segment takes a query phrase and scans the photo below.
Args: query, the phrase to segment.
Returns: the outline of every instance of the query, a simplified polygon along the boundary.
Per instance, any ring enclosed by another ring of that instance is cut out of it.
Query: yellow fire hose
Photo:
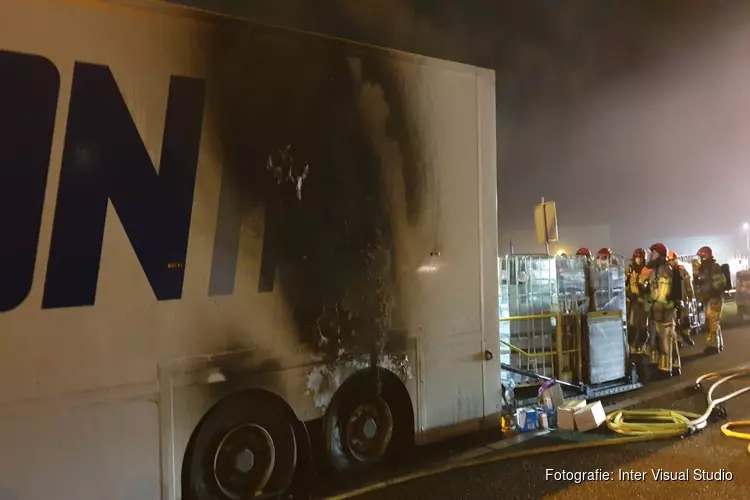
[[[694,433],[705,428],[712,412],[723,403],[746,392],[750,391],[750,386],[740,389],[718,399],[713,399],[713,393],[722,384],[735,378],[750,375],[750,368],[746,367],[729,371],[709,373],[699,377],[696,381],[696,386],[700,388],[704,380],[719,379],[711,385],[706,396],[707,402],[707,410],[701,415],[689,412],[659,409],[649,410],[621,410],[610,413],[607,417],[607,425],[609,429],[620,434],[632,436],[675,437]],[[750,440],[750,433],[735,432],[731,427],[750,426],[750,420],[735,422],[728,422],[721,427],[722,433],[727,436],[746,440]],[[750,453],[750,444],[747,449]]]
[[[750,440],[750,433],[744,433],[731,430],[730,431],[730,427],[737,426],[747,427],[750,426],[750,420],[745,420],[741,421],[733,422],[728,422],[724,424],[721,428],[723,434],[727,436],[745,440]],[[750,444],[748,444],[748,451],[750,454]]]

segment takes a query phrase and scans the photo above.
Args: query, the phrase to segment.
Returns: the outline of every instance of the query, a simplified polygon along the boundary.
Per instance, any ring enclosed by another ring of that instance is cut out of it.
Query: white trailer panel
[[[73,2],[49,0],[4,0],[0,28],[0,227],[6,240],[0,266],[0,459],[0,499],[65,498],[182,499],[180,479],[185,448],[199,420],[216,401],[243,388],[258,388],[280,396],[303,423],[325,416],[337,388],[374,358],[400,380],[411,398],[417,441],[428,442],[473,429],[500,410],[497,311],[497,254],[494,75],[493,71],[310,35],[257,26],[148,2]],[[281,152],[290,144],[295,161]]]

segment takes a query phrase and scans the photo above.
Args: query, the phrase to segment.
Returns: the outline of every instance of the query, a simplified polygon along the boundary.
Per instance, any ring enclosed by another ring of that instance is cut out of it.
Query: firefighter
[[[694,294],[690,275],[683,266],[679,263],[677,254],[673,251],[668,251],[668,262],[673,271],[673,299],[676,309],[676,315],[678,339],[678,343],[681,348],[684,344],[693,346],[696,344],[690,336],[691,330],[689,312],[689,303],[694,299]]]
[[[655,345],[658,356],[657,370],[662,376],[668,377],[681,374],[681,366],[675,330],[675,305],[672,299],[673,279],[673,271],[667,261],[667,247],[661,243],[656,243],[650,247],[650,259],[646,267],[649,271],[647,275],[648,285],[647,307],[649,311],[649,327],[655,338]]]
[[[695,291],[699,300],[703,303],[706,316],[707,330],[705,353],[710,354],[720,353],[723,349],[723,338],[721,330],[720,319],[723,308],[723,296],[726,286],[726,278],[719,264],[715,261],[711,247],[705,246],[698,250],[698,255],[700,259],[700,263],[694,279],[695,283]]]
[[[597,252],[596,257],[597,259],[601,259],[605,260],[613,255],[611,249],[607,248],[602,248]]]
[[[591,251],[587,248],[581,248],[576,252],[576,256],[583,256],[589,258],[593,257],[592,256]]]
[[[646,254],[645,249],[639,248],[633,251],[632,261],[626,271],[626,292],[628,313],[627,318],[628,335],[630,350],[630,354],[646,354],[646,347],[649,335],[647,323],[646,300],[644,281],[641,277],[641,273],[645,266]]]

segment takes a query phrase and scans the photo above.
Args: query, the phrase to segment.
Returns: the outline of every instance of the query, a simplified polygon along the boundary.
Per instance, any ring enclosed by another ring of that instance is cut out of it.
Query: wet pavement
[[[366,500],[392,499],[531,499],[624,498],[635,495],[644,498],[663,498],[667,495],[677,495],[681,498],[750,498],[750,455],[747,449],[748,442],[727,437],[721,434],[720,424],[710,424],[708,429],[688,438],[559,452],[501,461],[443,472],[363,494],[355,498]],[[683,349],[683,376],[663,381],[652,381],[645,388],[604,401],[608,411],[617,407],[669,408],[702,413],[706,407],[705,396],[694,389],[695,378],[705,373],[750,364],[750,326],[734,325],[725,332],[726,351],[718,356],[703,356],[703,334],[695,337],[697,345]],[[421,449],[412,468],[401,472],[411,472],[438,463],[454,463],[464,458],[489,457],[488,450],[496,455],[516,451],[518,444],[498,452],[496,436],[482,437],[473,436],[462,441],[437,445]],[[610,480],[589,481],[578,484],[568,480],[557,480],[546,475],[548,468],[550,473],[566,471],[573,472],[609,472],[614,474]],[[729,402],[726,406],[730,420],[750,420],[750,393]],[[692,477],[694,470],[719,471],[724,470],[724,481],[697,481]],[[669,472],[688,471],[689,480],[658,480],[652,476],[660,469]],[[520,448],[526,449],[553,444],[544,436],[521,443]],[[620,480],[617,475],[620,470],[646,472],[641,480]],[[750,383],[750,379],[728,382],[720,395]],[[607,434],[609,430],[601,429],[596,433]],[[734,476],[728,481],[726,471]]]
[[[719,423],[709,423],[708,428],[693,436],[668,440],[553,453],[492,463],[454,470],[415,480],[355,497],[362,500],[429,499],[623,499],[629,498],[658,499],[672,498],[687,499],[740,499],[750,497],[750,454],[747,449],[748,441],[726,437],[721,432]],[[700,392],[690,397],[659,406],[668,408],[702,413],[705,408],[705,396]],[[741,396],[726,404],[729,420],[750,419],[750,396]],[[610,478],[577,483],[573,480],[555,480],[554,473],[598,473],[601,479],[605,471],[611,474]],[[688,479],[665,480],[653,477],[660,469],[670,473],[687,472]],[[701,470],[711,473],[721,473],[721,480],[697,480],[693,474]],[[750,383],[750,379],[729,382],[720,394],[725,394]],[[642,478],[620,476],[621,471],[644,473]]]

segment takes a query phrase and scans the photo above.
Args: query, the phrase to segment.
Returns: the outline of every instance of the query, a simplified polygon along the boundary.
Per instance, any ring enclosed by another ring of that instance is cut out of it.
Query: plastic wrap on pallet
[[[583,311],[587,311],[589,306],[589,298],[587,292],[586,273],[585,269],[586,263],[584,259],[567,256],[558,256],[556,259],[556,265],[559,312],[565,313],[572,312],[576,310]]]
[[[618,316],[590,318],[588,325],[589,357],[589,383],[596,385],[617,380],[626,377],[626,340],[621,321]]]
[[[620,256],[613,256],[605,259],[592,259],[590,266],[590,277],[593,290],[594,306],[594,311],[605,311],[618,310],[622,311],[624,321],[625,317],[626,305],[626,289],[625,260]]]

